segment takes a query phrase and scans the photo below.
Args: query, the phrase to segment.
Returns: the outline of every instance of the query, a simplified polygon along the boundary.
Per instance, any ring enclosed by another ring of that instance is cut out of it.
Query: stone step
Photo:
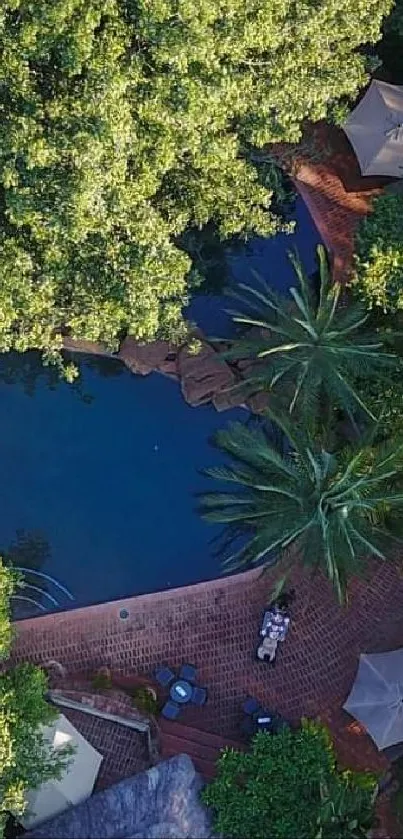
[[[216,734],[181,723],[160,718],[158,722],[161,731],[173,735],[191,742],[201,743],[209,745],[218,750],[227,746],[240,750],[246,750],[247,744],[227,738]]]
[[[226,746],[244,750],[245,745],[218,735],[175,722],[162,719],[160,723],[161,739],[161,758],[165,759],[181,753],[187,754],[192,760],[198,772],[208,781],[216,775],[216,764],[221,752]]]

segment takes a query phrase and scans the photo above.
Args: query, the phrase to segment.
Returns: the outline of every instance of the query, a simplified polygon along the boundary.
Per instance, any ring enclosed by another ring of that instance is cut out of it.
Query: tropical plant
[[[115,347],[127,331],[142,342],[164,335],[178,340],[185,332],[181,314],[192,280],[191,261],[176,243],[186,228],[200,228],[212,221],[221,237],[275,233],[281,225],[270,211],[270,188],[260,184],[255,168],[248,158],[248,149],[275,141],[298,141],[303,121],[321,119],[339,98],[353,97],[367,79],[367,61],[360,46],[378,41],[383,16],[390,10],[392,0],[335,0],[325,3],[286,3],[282,0],[197,0],[40,0],[2,0],[0,11],[0,187],[0,350],[41,348],[47,360],[57,364],[64,331]]]
[[[350,302],[344,306],[341,300],[341,285],[332,282],[327,256],[322,245],[317,248],[320,286],[318,295],[296,254],[289,254],[298,282],[299,288],[291,288],[291,301],[277,294],[264,282],[257,288],[240,284],[241,293],[235,291],[231,295],[242,302],[247,310],[244,314],[235,311],[231,312],[234,322],[247,329],[222,356],[229,360],[251,359],[251,364],[235,388],[248,395],[262,391],[281,393],[285,399],[289,412],[307,417],[331,412],[334,405],[341,407],[351,415],[359,409],[375,419],[354,384],[355,377],[364,370],[366,378],[379,378],[385,369],[396,367],[396,356],[384,349],[382,341],[374,330],[365,329],[368,315],[363,304]]]
[[[28,789],[33,789],[50,778],[59,777],[69,760],[71,751],[65,750],[56,752],[50,749],[49,744],[44,737],[42,727],[52,722],[58,714],[46,701],[47,680],[43,671],[31,664],[23,664],[0,673],[0,838],[3,834],[8,813],[12,812],[15,816],[22,815],[26,806],[25,794]],[[11,642],[10,599],[15,586],[20,581],[9,569],[3,566],[0,559],[0,656],[4,659],[9,655]]]
[[[376,779],[370,774],[337,770],[334,750],[328,731],[320,724],[303,720],[299,731],[283,730],[274,736],[261,732],[253,738],[251,751],[244,753],[226,749],[218,760],[218,775],[202,792],[203,801],[213,808],[215,832],[230,839],[242,839],[247,836],[251,839],[288,839],[295,837],[302,839],[364,839],[373,823],[373,801]]]
[[[314,570],[321,568],[332,582],[340,602],[345,598],[348,576],[358,572],[369,554],[385,560],[384,547],[397,537],[403,510],[403,443],[396,440],[384,445],[365,447],[333,454],[319,447],[307,433],[292,426],[288,417],[271,411],[273,418],[288,440],[282,449],[270,438],[267,428],[251,427],[236,422],[216,434],[214,443],[232,459],[229,465],[205,469],[207,475],[226,484],[224,491],[204,493],[201,497],[201,513],[206,520],[225,525],[225,566],[232,568],[260,563],[273,564],[282,559],[290,563],[299,561]],[[235,483],[235,491],[228,487]]]
[[[352,287],[369,309],[374,309],[381,313],[395,313],[403,310],[403,195],[385,193],[374,199],[371,213],[362,219],[358,227],[355,240],[354,272],[352,279]]]

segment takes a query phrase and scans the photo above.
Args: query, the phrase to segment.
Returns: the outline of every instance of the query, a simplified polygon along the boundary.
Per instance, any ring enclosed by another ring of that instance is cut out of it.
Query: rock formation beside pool
[[[134,374],[147,375],[152,372],[158,372],[171,376],[179,381],[185,400],[193,407],[213,401],[216,396],[225,392],[235,382],[235,377],[228,364],[221,358],[212,345],[207,342],[199,331],[195,331],[195,336],[200,342],[199,352],[192,352],[185,346],[175,348],[166,342],[159,341],[148,344],[142,344],[129,337],[123,340],[118,356]],[[240,399],[230,400],[223,396],[223,404],[225,408],[229,407],[234,404],[239,404]],[[218,410],[222,410],[220,400],[217,404]]]
[[[213,837],[210,815],[206,807],[201,803],[199,794],[203,784],[188,755],[178,755],[157,765],[149,770],[134,776],[90,797],[87,801],[67,811],[33,831],[24,835],[27,839],[209,839]]]

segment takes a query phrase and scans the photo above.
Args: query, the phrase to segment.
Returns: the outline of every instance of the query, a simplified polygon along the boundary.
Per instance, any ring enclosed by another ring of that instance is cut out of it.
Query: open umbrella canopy
[[[379,749],[384,749],[403,741],[403,649],[380,654],[364,654],[360,655],[359,665],[353,687],[343,707],[350,714],[363,724]]]
[[[374,175],[398,177],[403,178],[403,86],[392,85],[378,80],[373,80],[364,96],[356,108],[352,112],[343,126],[345,132],[355,152],[363,175]]]

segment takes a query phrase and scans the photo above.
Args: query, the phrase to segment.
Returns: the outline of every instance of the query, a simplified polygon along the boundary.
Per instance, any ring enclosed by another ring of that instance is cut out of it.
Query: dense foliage
[[[226,564],[231,568],[263,562],[273,564],[282,559],[301,562],[314,570],[320,567],[332,582],[340,602],[345,599],[348,576],[359,571],[369,554],[385,560],[384,550],[401,531],[400,523],[403,511],[403,443],[396,440],[377,446],[361,446],[356,450],[348,448],[337,453],[326,452],[303,428],[298,429],[282,414],[274,414],[270,408],[270,413],[289,441],[280,447],[275,437],[270,438],[268,430],[234,423],[216,433],[215,442],[231,459],[229,466],[208,468],[205,474],[226,484],[224,491],[207,493],[201,496],[201,510],[205,519],[225,525]],[[239,535],[246,537],[239,546]]]
[[[17,581],[12,571],[5,567],[0,558],[0,661],[8,657],[10,648],[11,640],[10,600],[13,591]]]
[[[16,815],[21,814],[25,808],[25,791],[29,788],[35,788],[45,781],[60,775],[67,759],[67,752],[52,752],[42,733],[42,726],[49,724],[57,717],[57,711],[44,699],[47,686],[46,676],[41,670],[30,664],[23,664],[0,675],[0,836],[1,834],[1,821],[9,810]]]
[[[352,96],[366,80],[365,59],[358,47],[378,39],[382,17],[390,10],[391,0],[330,0],[297,4],[288,0],[199,0],[40,0],[3,0],[0,11],[0,349],[41,347],[53,361],[64,328],[76,336],[105,341],[112,347],[126,331],[145,341],[157,335],[177,336],[182,333],[181,308],[194,278],[189,257],[176,244],[183,231],[213,222],[221,237],[276,232],[279,221],[267,210],[271,197],[247,159],[251,146],[284,140],[298,141],[302,120],[323,118],[340,97]]]
[[[251,751],[246,753],[226,750],[218,761],[218,776],[202,793],[205,802],[213,808],[216,832],[230,839],[268,839],[289,839],[294,836],[300,839],[364,839],[373,819],[373,794],[376,782],[372,776],[349,771],[339,772],[336,767],[334,751],[329,735],[324,726],[304,720],[299,731],[282,730],[278,735],[259,734],[253,739]]]
[[[375,381],[367,380],[363,374],[357,381],[356,385],[370,411],[378,418],[373,437],[378,441],[403,438],[403,356],[400,356],[396,370]]]
[[[403,84],[403,0],[395,0],[391,12],[385,19],[383,27],[383,35],[382,40],[379,45],[379,56],[384,64],[386,69],[389,74],[388,81],[397,84]]]
[[[30,664],[23,664],[0,673],[0,838],[3,834],[8,812],[18,815],[25,810],[25,793],[28,788],[35,788],[48,779],[59,776],[69,758],[69,752],[52,752],[42,733],[42,726],[51,723],[57,715],[53,707],[46,702],[45,697],[47,686],[46,676],[41,670]],[[10,613],[10,599],[15,583],[14,575],[0,563],[0,652],[3,658],[9,654],[11,638]]]
[[[333,284],[324,246],[318,246],[319,284],[318,292],[307,276],[299,259],[291,254],[291,259],[298,281],[298,287],[291,288],[291,301],[275,293],[267,283],[255,288],[240,284],[243,294],[234,294],[243,304],[246,313],[232,312],[234,321],[247,329],[244,336],[234,341],[232,348],[223,355],[228,359],[250,359],[254,362],[245,374],[242,382],[236,387],[248,395],[261,391],[280,392],[285,398],[288,410],[304,417],[326,412],[326,406],[337,406],[352,415],[358,410],[371,413],[355,385],[355,377],[364,370],[367,381],[373,378],[379,381],[387,368],[396,370],[396,357],[385,350],[377,332],[367,327],[368,314],[363,304],[350,301],[347,305],[341,301],[342,289],[337,283]]]
[[[361,220],[356,236],[353,286],[358,295],[366,302],[368,308],[374,308],[384,312],[396,312],[403,309],[403,195],[385,193],[374,199],[372,212]]]

